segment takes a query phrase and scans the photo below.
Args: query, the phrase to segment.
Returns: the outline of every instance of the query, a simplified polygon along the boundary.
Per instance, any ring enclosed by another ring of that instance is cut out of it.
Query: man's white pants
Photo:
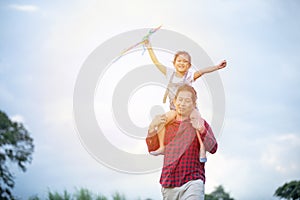
[[[163,188],[161,189],[163,197],[163,200],[204,200],[204,195],[205,197],[204,190],[204,185],[202,180],[200,179],[196,180],[194,180],[190,181],[179,187],[165,188]]]

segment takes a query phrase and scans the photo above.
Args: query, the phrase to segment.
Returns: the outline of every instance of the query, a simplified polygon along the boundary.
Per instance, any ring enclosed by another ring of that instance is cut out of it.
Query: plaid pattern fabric
[[[200,145],[197,138],[195,129],[192,126],[189,120],[187,120],[180,122],[174,120],[173,122],[166,126],[165,138],[164,142],[165,144],[165,148],[164,163],[160,180],[162,187],[180,187],[185,183],[191,180],[195,180],[200,179],[205,183],[205,171],[204,167],[205,163],[200,163],[199,158],[199,153]],[[217,147],[217,143],[208,124],[205,121],[205,126],[207,130],[205,134],[202,134],[204,146],[212,153],[216,152]]]

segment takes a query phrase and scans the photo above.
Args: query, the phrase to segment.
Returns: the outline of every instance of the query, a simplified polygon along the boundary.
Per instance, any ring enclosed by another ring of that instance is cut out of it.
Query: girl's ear
[[[176,98],[174,98],[173,101],[174,106],[177,107],[175,106],[176,104]]]

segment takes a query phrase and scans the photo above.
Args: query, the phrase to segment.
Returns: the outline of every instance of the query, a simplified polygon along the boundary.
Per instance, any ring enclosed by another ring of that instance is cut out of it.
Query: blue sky
[[[235,199],[276,199],[272,196],[277,187],[288,181],[300,178],[300,162],[298,158],[300,146],[299,108],[300,62],[298,58],[300,41],[299,14],[300,3],[296,0],[280,1],[247,1],[221,0],[199,1],[188,0],[183,2],[169,1],[87,1],[77,0],[64,2],[56,1],[1,1],[0,6],[0,101],[1,109],[14,119],[23,122],[30,131],[34,139],[36,148],[33,156],[33,160],[26,173],[15,172],[16,176],[15,194],[25,198],[33,194],[45,195],[48,189],[59,191],[85,187],[108,196],[117,190],[126,195],[129,199],[146,198],[160,199],[159,172],[148,174],[136,175],[117,172],[100,164],[86,150],[79,139],[73,117],[73,94],[76,78],[84,61],[94,49],[115,35],[136,29],[154,27],[162,24],[163,28],[175,31],[187,36],[200,45],[215,64],[224,59],[228,60],[228,67],[219,72],[223,83],[226,99],[226,114],[221,135],[218,137],[219,149],[215,155],[210,155],[206,168],[207,181],[206,192],[211,192],[215,186],[222,184]],[[135,102],[140,107],[144,102],[140,96],[146,95],[145,91],[141,91],[131,98],[134,103],[129,105],[130,113],[135,123],[142,126],[150,122],[150,117],[133,118],[136,114],[140,117],[139,108],[134,109]],[[137,64],[151,64],[147,55],[134,54]],[[128,150],[133,153],[145,150],[143,144]],[[108,112],[103,113],[98,109],[98,118],[110,116]],[[161,101],[159,95],[152,101],[146,102],[147,105]],[[111,126],[107,130],[114,130],[114,123],[110,120]],[[209,109],[203,116],[211,116]],[[162,61],[168,62],[168,58],[162,57]],[[128,55],[127,62],[134,60]],[[118,77],[111,82],[118,83]],[[95,98],[102,98],[98,93]],[[209,107],[209,96],[206,101]]]

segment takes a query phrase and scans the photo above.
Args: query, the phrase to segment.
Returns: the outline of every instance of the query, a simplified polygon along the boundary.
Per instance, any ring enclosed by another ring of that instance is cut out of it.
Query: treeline
[[[103,195],[99,194],[95,194],[89,190],[87,189],[82,188],[78,190],[77,190],[72,194],[65,190],[65,191],[61,193],[49,191],[47,195],[46,200],[112,200],[127,200],[124,194],[122,194],[118,192],[116,192],[109,198]],[[225,191],[222,185],[221,185],[217,187],[216,187],[214,191],[209,194],[205,194],[205,200],[233,200],[235,199],[230,197],[229,193],[225,192]],[[36,195],[31,197],[27,200],[45,200]],[[155,200],[151,198],[142,199],[138,197],[134,200]]]
[[[109,200],[111,199],[101,194],[95,194],[91,191],[87,189],[83,188],[82,188],[78,190],[77,190],[72,194],[65,190],[62,193],[49,191],[48,192],[46,199],[47,200]],[[126,198],[124,194],[120,194],[119,192],[115,192],[111,197],[112,200],[126,200]],[[27,199],[30,200],[43,200],[45,199],[38,196],[39,195],[34,195]],[[148,198],[145,200],[153,200],[149,198]],[[139,198],[135,199],[138,200],[142,200]]]

